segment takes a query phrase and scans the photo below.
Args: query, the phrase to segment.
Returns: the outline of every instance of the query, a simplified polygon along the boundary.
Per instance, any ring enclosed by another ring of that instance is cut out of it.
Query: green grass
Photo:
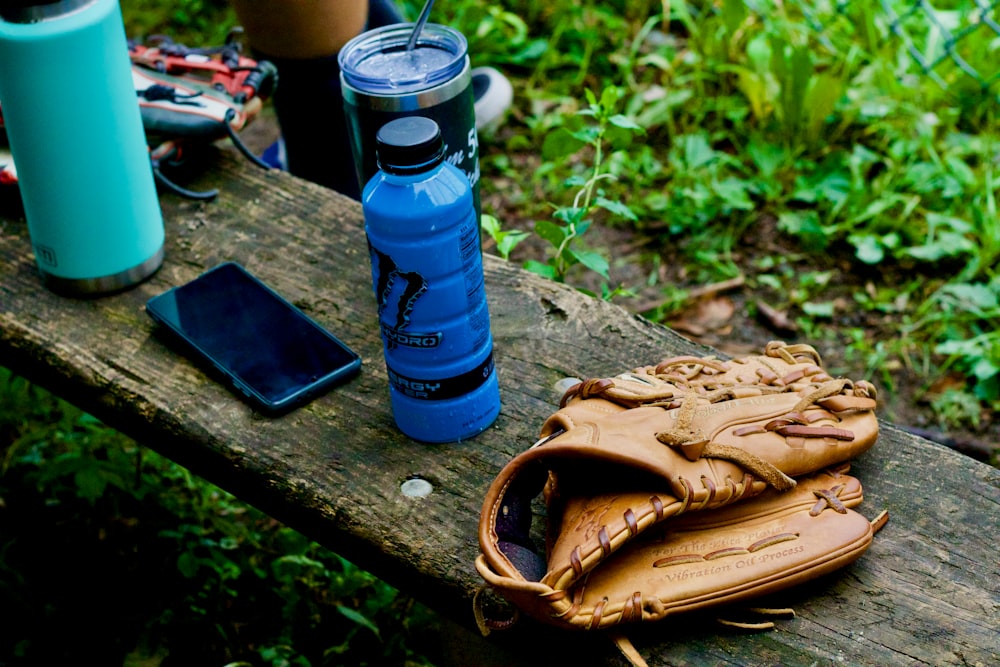
[[[1000,37],[970,16],[972,1],[954,0],[934,23],[914,2],[894,2],[895,20],[876,3],[670,2],[552,2],[456,0],[435,5],[434,20],[458,27],[469,39],[475,65],[499,65],[517,84],[516,106],[504,129],[486,143],[482,163],[484,202],[502,200],[504,209],[484,211],[498,254],[512,258],[528,240],[543,249],[526,262],[526,268],[627,305],[634,293],[658,291],[659,305],[644,314],[664,322],[687,305],[689,289],[735,277],[769,293],[812,340],[835,340],[851,359],[891,389],[900,369],[915,370],[941,427],[973,430],[1000,408],[1000,240],[996,64],[991,58]],[[433,614],[368,574],[20,379],[0,374],[0,514],[0,604],[15,613],[0,635],[0,662],[58,663],[88,652],[114,664],[152,655],[168,664],[431,665],[439,654]],[[134,37],[163,33],[190,45],[220,44],[235,21],[224,1],[122,2],[129,34]],[[645,281],[629,284],[615,280],[616,258],[597,242],[599,229],[626,227],[655,240]],[[765,222],[788,252],[739,261],[739,246]],[[954,46],[976,77],[951,61],[940,25],[961,35]],[[655,279],[662,266],[680,267],[671,283]],[[407,16],[415,17],[420,4],[406,0]],[[936,66],[925,72],[913,54]],[[942,390],[930,382],[948,377]]]

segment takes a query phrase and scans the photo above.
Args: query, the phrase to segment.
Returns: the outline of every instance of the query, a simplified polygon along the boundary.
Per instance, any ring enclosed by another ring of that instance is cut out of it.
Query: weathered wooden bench
[[[556,385],[561,378],[608,374],[674,354],[707,352],[667,329],[489,256],[485,266],[504,408],[495,426],[471,441],[441,445],[420,445],[394,428],[376,323],[360,204],[279,172],[266,172],[222,152],[196,186],[219,188],[219,199],[205,204],[163,194],[168,243],[165,265],[150,281],[119,295],[90,300],[65,299],[44,289],[37,275],[23,219],[5,194],[0,220],[0,363],[47,387],[125,433],[270,514],[431,606],[474,636],[472,598],[482,582],[474,568],[478,513],[486,488],[505,462],[531,443],[561,394]],[[651,666],[680,664],[787,665],[1000,665],[1000,471],[884,423],[878,444],[854,464],[867,493],[861,509],[871,517],[886,508],[891,518],[862,560],[838,573],[788,593],[781,602],[798,612],[771,632],[750,634],[723,629],[699,617],[671,619],[635,630],[629,637]],[[143,310],[145,300],[225,260],[239,261],[362,353],[364,364],[359,377],[281,419],[261,418],[165,342]],[[602,635],[568,635],[527,622],[487,639],[504,653],[491,664],[509,664],[535,653],[538,664],[620,665],[624,661]],[[415,498],[401,491],[405,481],[420,478],[432,486],[430,495]],[[489,663],[484,654],[463,659],[470,665]]]

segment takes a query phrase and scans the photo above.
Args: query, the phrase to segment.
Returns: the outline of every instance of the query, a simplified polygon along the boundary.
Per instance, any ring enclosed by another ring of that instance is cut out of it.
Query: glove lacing
[[[695,409],[704,397],[692,393],[682,400],[675,426],[668,431],[656,433],[657,440],[670,446],[678,448],[691,461],[701,458],[712,458],[728,460],[738,465],[766,483],[780,490],[788,490],[796,485],[795,481],[772,464],[738,447],[710,442],[701,430],[693,425]]]

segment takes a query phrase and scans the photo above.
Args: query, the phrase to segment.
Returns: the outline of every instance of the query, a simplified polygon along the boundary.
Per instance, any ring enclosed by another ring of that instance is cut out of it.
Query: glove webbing
[[[736,464],[778,490],[786,490],[795,486],[796,482],[773,465],[738,447],[711,443],[703,432],[694,425],[694,415],[699,404],[704,400],[713,403],[731,396],[734,388],[722,388],[708,395],[690,394],[682,400],[675,425],[672,429],[655,434],[658,441],[670,446],[679,448],[688,459],[693,461],[699,458],[712,458],[728,460]],[[849,380],[833,380],[822,384],[801,399],[792,410],[792,415],[797,415],[826,398],[840,394],[848,384]],[[850,432],[832,428],[817,428],[805,427],[793,428],[792,424],[775,420],[776,430],[787,429],[788,434],[803,437],[833,437],[847,440],[853,437]]]

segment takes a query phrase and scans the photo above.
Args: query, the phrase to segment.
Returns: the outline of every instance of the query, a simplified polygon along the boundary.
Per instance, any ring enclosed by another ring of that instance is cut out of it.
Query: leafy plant
[[[995,405],[1000,401],[1000,333],[994,325],[1000,321],[1000,277],[987,284],[980,283],[966,284],[949,284],[942,287],[932,300],[943,310],[939,317],[947,322],[951,335],[942,337],[934,351],[948,357],[947,365],[954,364],[973,378],[973,393],[982,401]]]
[[[579,265],[597,274],[605,281],[610,280],[608,260],[598,252],[587,248],[583,243],[583,236],[593,223],[592,216],[601,211],[632,222],[637,218],[630,208],[620,200],[612,198],[601,185],[616,178],[607,168],[607,151],[626,148],[634,135],[642,133],[642,128],[626,116],[616,111],[623,94],[620,88],[610,87],[604,89],[599,99],[591,90],[585,90],[587,106],[576,111],[546,135],[542,149],[542,158],[578,169],[563,182],[563,187],[574,192],[571,205],[554,206],[552,219],[535,223],[534,233],[549,245],[549,259],[545,263],[531,259],[524,264],[526,269],[563,283],[573,267]],[[495,217],[485,216],[484,229],[496,242],[501,256],[507,258],[515,246],[527,237],[523,232],[501,230]],[[585,148],[589,149],[591,161],[585,171],[576,163],[571,163],[566,159],[581,152]],[[604,294],[609,298],[613,293],[604,282]]]
[[[508,260],[511,252],[515,249],[518,244],[529,236],[529,233],[521,230],[503,230],[499,221],[496,217],[488,214],[482,214],[481,223],[482,228],[495,243],[497,252],[503,259]]]

